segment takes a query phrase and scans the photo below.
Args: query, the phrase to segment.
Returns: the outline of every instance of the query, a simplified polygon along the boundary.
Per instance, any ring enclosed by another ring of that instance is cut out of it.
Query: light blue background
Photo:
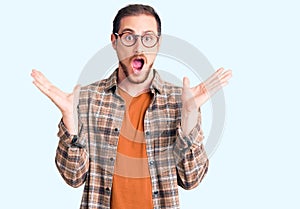
[[[191,43],[204,53],[215,68],[222,66],[233,69],[234,75],[230,84],[224,91],[226,99],[226,125],[221,144],[212,158],[208,175],[197,189],[190,191],[181,191],[180,197],[182,209],[249,208],[300,208],[299,127],[299,86],[300,34],[299,29],[300,7],[296,0],[276,1],[233,1],[212,0],[208,1],[185,0],[181,1],[140,1],[154,6],[160,15],[163,22],[163,33],[174,35]],[[7,209],[28,208],[35,209],[68,209],[78,208],[81,198],[82,188],[74,189],[66,185],[58,173],[54,164],[55,151],[57,144],[56,132],[60,114],[56,107],[32,85],[30,74],[32,68],[40,69],[52,81],[63,90],[70,91],[76,83],[84,66],[95,53],[109,42],[113,18],[119,8],[132,2],[128,1],[40,1],[0,1],[0,21],[1,117],[1,186],[0,207]]]

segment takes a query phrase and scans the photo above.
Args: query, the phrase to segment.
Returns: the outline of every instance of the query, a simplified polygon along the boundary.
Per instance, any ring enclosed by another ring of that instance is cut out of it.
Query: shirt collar
[[[105,87],[105,91],[115,90],[117,86],[117,79],[118,69],[116,69],[110,76],[107,80]]]
[[[150,85],[150,90],[154,93],[156,91],[161,94],[163,90],[163,81],[160,76],[158,72],[154,69],[154,78],[153,78],[151,86]]]

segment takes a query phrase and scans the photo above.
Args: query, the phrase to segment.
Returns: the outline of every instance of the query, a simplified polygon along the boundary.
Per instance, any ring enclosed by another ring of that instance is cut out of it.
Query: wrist
[[[181,124],[183,133],[186,135],[188,135],[192,129],[196,126],[198,119],[198,112],[197,108],[192,108],[194,109],[182,109],[181,120]]]
[[[72,117],[67,116],[63,116],[62,119],[63,122],[66,128],[71,135],[77,135],[76,126],[75,128],[74,118]]]

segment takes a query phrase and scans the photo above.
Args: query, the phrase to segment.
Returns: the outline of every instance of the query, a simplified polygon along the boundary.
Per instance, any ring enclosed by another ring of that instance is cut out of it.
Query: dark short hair
[[[113,33],[118,33],[120,26],[121,19],[128,16],[135,16],[143,14],[153,16],[155,19],[157,24],[157,28],[158,34],[159,36],[161,33],[161,22],[160,18],[156,12],[151,6],[139,4],[131,4],[119,10],[113,21]]]

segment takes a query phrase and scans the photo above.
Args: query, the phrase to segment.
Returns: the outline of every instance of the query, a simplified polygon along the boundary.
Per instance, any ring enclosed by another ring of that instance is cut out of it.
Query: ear
[[[116,43],[117,39],[116,41],[116,36],[113,34],[111,34],[111,40],[112,46],[116,51]]]

